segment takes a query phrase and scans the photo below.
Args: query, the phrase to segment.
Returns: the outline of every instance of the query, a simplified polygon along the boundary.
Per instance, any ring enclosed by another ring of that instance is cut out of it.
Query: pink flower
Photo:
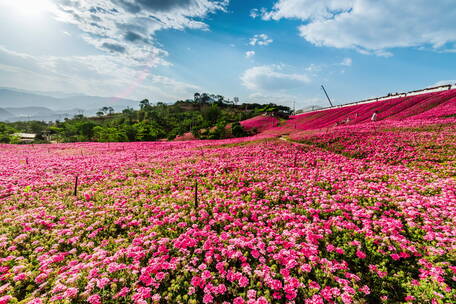
[[[276,291],[277,292],[274,292],[272,296],[273,296],[274,299],[278,299],[277,300],[282,298],[282,294],[281,293]]]
[[[245,304],[245,302],[243,298],[241,297],[237,297],[233,300],[233,304]]]
[[[124,287],[113,297],[116,298],[123,297],[127,295],[129,293],[130,289],[128,287]]]
[[[213,303],[213,296],[210,294],[206,293],[203,298],[203,303],[207,304],[208,303]]]
[[[280,280],[274,279],[273,281],[272,279],[271,285],[272,289],[276,290],[280,290],[282,287],[282,282]]]
[[[12,296],[8,295],[6,295],[1,297],[0,298],[0,304],[7,304],[9,301],[10,300],[12,299]]]
[[[110,279],[108,278],[103,278],[98,280],[97,281],[97,287],[101,289],[105,288],[104,287],[110,283]]]
[[[269,303],[266,298],[262,296],[263,297],[258,298],[256,304],[269,304]]]
[[[256,290],[251,289],[247,291],[247,297],[250,299],[255,299],[256,297],[256,292],[257,294]]]
[[[78,293],[78,289],[76,288],[70,287],[72,288],[68,288],[65,292],[65,294],[64,292],[66,298],[72,298],[76,297]]]
[[[152,297],[152,301],[155,302],[159,302],[161,298],[162,297],[158,294],[154,294]]]
[[[157,272],[155,276],[156,279],[160,281],[164,279],[166,276],[167,275],[163,272]]]
[[[300,267],[302,271],[306,272],[310,272],[312,269],[311,265],[307,264],[302,264],[304,265],[300,265],[302,266]]]
[[[194,287],[192,285],[191,288],[190,286],[187,294],[190,295],[194,294],[196,291]]]
[[[359,250],[356,251],[356,256],[361,259],[365,259],[366,258],[366,254],[363,252]]]
[[[101,304],[101,298],[99,294],[94,294],[90,296],[89,296],[87,300],[90,304]]]
[[[415,297],[409,295],[405,297],[405,301],[414,301],[415,299]]]
[[[249,282],[249,279],[244,276],[241,276],[239,279],[239,285],[240,287],[244,287],[248,286]]]
[[[219,284],[221,285],[218,285],[216,289],[217,289],[217,293],[220,294],[224,294],[227,290],[226,286],[223,284]]]
[[[14,277],[14,281],[21,281],[26,279],[26,275],[25,273],[21,273],[19,274]]]
[[[288,269],[284,268],[283,267],[280,271],[280,274],[284,277],[286,278],[289,277],[290,273]]]
[[[191,280],[191,284],[195,287],[199,287],[204,286],[204,282],[202,280],[199,276],[193,276]]]
[[[335,249],[335,252],[339,254],[344,254],[345,252],[343,249],[338,247],[338,248]]]
[[[202,276],[203,279],[206,280],[210,279],[212,276],[211,272],[208,270],[204,270],[201,276]]]
[[[320,289],[320,285],[316,282],[312,281],[309,283],[309,287],[315,289]]]
[[[330,244],[329,243],[326,247],[326,250],[329,252],[335,251],[336,247],[334,245]]]
[[[399,254],[393,253],[395,254],[392,254],[390,255],[393,260],[399,260],[401,258]]]
[[[342,301],[344,304],[348,304],[352,303],[352,296],[347,293],[344,292],[341,296],[342,300]]]
[[[363,287],[359,289],[360,291],[367,295],[371,294],[370,293],[370,290],[368,286],[366,285],[363,286]]]

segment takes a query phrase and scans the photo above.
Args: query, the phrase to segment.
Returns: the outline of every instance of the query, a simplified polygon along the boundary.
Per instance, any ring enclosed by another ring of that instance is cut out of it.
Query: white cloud
[[[256,34],[258,35],[254,35],[249,41],[249,44],[253,46],[259,45],[260,46],[264,46],[268,45],[274,41],[266,34]]]
[[[304,20],[323,20],[332,18],[338,13],[349,11],[355,1],[356,0],[321,0],[317,1],[309,0],[279,0],[274,5],[272,11],[263,11],[263,19],[267,20],[271,19],[275,20],[279,20],[283,18],[292,18]]]
[[[310,73],[317,73],[321,71],[325,66],[323,65],[317,64],[313,64],[313,63],[311,64],[305,68],[306,71]]]
[[[383,1],[371,0],[279,0],[274,5],[272,9],[263,13],[262,18],[266,20],[278,20],[284,18],[291,18],[303,20],[304,24],[299,27],[300,35],[312,44],[319,46],[326,46],[338,48],[352,48],[364,53],[386,56],[393,55],[385,49],[400,47],[416,47],[430,44],[435,49],[443,49],[448,44],[456,41],[456,11],[453,0],[437,0],[433,1],[423,0],[406,1],[388,0]]]
[[[199,87],[152,73],[150,69],[160,66],[172,65],[166,59],[168,54],[156,39],[156,33],[161,30],[172,29],[180,30],[191,29],[207,30],[208,26],[203,20],[210,14],[225,10],[230,0],[168,0],[164,1],[140,0],[53,0],[53,5],[45,8],[60,22],[72,24],[78,28],[84,41],[102,51],[90,56],[39,56],[11,51],[0,46],[0,64],[2,68],[0,75],[0,84],[44,91],[62,91],[104,96],[120,95],[130,98],[141,98],[148,97],[169,100],[191,96]],[[77,35],[75,31],[71,31],[72,37]],[[62,34],[71,35],[67,31]]]
[[[124,58],[112,55],[70,56],[63,57],[53,56],[36,56],[12,51],[0,46],[0,83],[5,86],[17,87],[31,90],[77,92],[81,94],[140,99],[147,98],[169,101],[188,97],[200,89],[198,86],[178,81],[161,75],[151,74],[149,68],[130,67]]]
[[[248,51],[245,53],[245,57],[248,58],[250,58],[254,56],[255,55],[255,51]]]
[[[352,65],[352,59],[348,57],[346,58],[344,58],[340,63],[340,65],[349,67],[350,66]]]
[[[257,17],[261,16],[261,14],[259,10],[257,9],[252,9],[250,12],[249,16],[253,18],[257,18]]]
[[[279,65],[266,65],[262,66],[257,66],[247,69],[241,76],[242,85],[253,91],[260,92],[266,92],[283,91],[296,88],[304,85],[310,82],[310,78],[306,75],[303,74],[287,73],[283,71],[283,66]]]
[[[57,9],[53,11],[57,20],[75,25],[85,34],[83,39],[103,51],[136,61],[140,64],[153,65],[160,59],[151,59],[151,57],[161,58],[162,63],[167,53],[158,46],[154,36],[157,31],[167,29],[183,30],[187,28],[207,30],[209,26],[200,20],[211,13],[225,10],[229,0],[177,0],[157,1],[135,0],[56,0]]]

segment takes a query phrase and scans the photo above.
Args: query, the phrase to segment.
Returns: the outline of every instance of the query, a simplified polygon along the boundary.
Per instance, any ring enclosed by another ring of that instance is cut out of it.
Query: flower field
[[[299,115],[293,116],[281,130],[294,133],[297,130],[306,130],[333,127],[339,125],[354,125],[369,122],[374,111],[378,111],[378,120],[399,121],[404,120],[431,119],[454,116],[456,112],[456,89],[449,90],[402,97],[399,97],[367,103],[358,104],[344,107],[316,111]],[[279,130],[271,130],[276,132]]]
[[[248,138],[226,140],[143,143],[89,143],[17,146],[0,145],[0,303],[262,303],[453,303],[456,296],[456,118],[440,119],[430,115],[421,119],[358,124],[311,130],[303,127],[280,139],[271,133]]]
[[[278,126],[279,122],[279,119],[269,116],[258,116],[242,121],[241,124],[245,130],[250,131],[253,129],[257,130],[258,132],[262,132],[268,129],[274,128],[274,127]]]

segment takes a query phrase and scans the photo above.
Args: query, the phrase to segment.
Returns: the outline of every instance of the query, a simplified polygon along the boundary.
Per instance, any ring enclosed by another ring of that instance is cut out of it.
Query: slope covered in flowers
[[[219,141],[106,144],[91,143],[23,146],[0,145],[0,303],[358,303],[450,303],[455,299],[456,263],[455,118],[446,119],[364,124],[319,130],[293,132],[287,141],[261,135],[257,137]],[[77,195],[73,196],[75,175],[79,182]],[[198,189],[195,203],[195,184]]]
[[[246,131],[251,131],[255,130],[258,132],[262,132],[264,131],[278,126],[279,122],[279,119],[275,117],[263,115],[261,115],[239,122]]]
[[[354,125],[369,122],[374,111],[378,112],[377,120],[382,121],[395,121],[407,119],[428,119],[443,118],[456,115],[456,89],[449,90],[395,98],[373,102],[335,108],[328,109],[292,116],[285,126],[281,128],[282,131],[291,132],[298,130],[318,129],[322,128],[333,127],[339,125]]]

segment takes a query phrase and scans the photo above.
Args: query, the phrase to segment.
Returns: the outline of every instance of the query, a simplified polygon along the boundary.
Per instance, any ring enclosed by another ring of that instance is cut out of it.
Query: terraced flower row
[[[74,144],[27,146],[1,146],[0,277],[0,303],[354,303],[451,303],[456,295],[455,239],[456,189],[453,173],[454,159],[447,154],[441,168],[416,165],[429,153],[424,146],[432,142],[437,146],[455,144],[450,131],[441,133],[443,127],[427,125],[425,131],[441,137],[423,136],[422,127],[397,125],[384,127],[357,133],[346,130],[333,136],[343,137],[342,149],[330,149],[334,144],[326,133],[309,139],[302,134],[293,139],[306,140],[304,145],[271,138],[242,139],[221,141],[199,141],[174,143]],[[417,139],[390,158],[390,149],[396,142],[402,144],[411,134]],[[366,141],[365,157],[352,157],[360,140]],[[73,195],[76,174],[79,178],[77,196]],[[435,148],[436,155],[443,151]]]

